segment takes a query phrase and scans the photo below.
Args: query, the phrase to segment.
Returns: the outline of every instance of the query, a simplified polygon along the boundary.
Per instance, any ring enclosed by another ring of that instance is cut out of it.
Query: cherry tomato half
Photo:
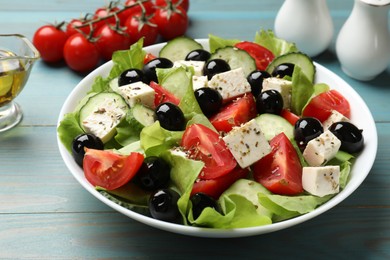
[[[314,117],[322,122],[326,120],[331,114],[332,110],[335,110],[349,118],[350,116],[350,106],[348,100],[341,94],[336,90],[333,89],[322,93],[312,98],[302,112],[302,116],[309,117]]]
[[[302,181],[302,167],[296,151],[287,136],[283,132],[272,138],[270,144],[272,149],[271,153],[265,156],[252,165],[254,179],[275,194],[288,195],[296,195],[303,192]]]
[[[241,49],[245,51],[254,59],[255,59],[257,69],[260,70],[265,70],[269,64],[274,58],[274,54],[271,51],[264,47],[260,45],[253,42],[244,41],[236,44],[235,43],[235,47]]]
[[[194,184],[191,192],[191,196],[197,193],[204,193],[214,198],[214,199],[218,199],[220,195],[236,181],[239,179],[245,178],[248,175],[249,171],[247,168],[243,169],[239,167],[237,167],[230,172],[220,177],[214,179],[204,180],[197,180]]]
[[[34,45],[40,53],[42,60],[49,63],[60,62],[63,58],[63,49],[68,37],[66,33],[61,29],[61,25],[57,26],[51,25],[44,25],[38,29],[35,33],[33,37],[33,43]]]
[[[199,176],[200,179],[214,179],[223,176],[228,173],[236,167],[237,163],[233,156],[227,147],[225,143],[218,133],[201,124],[191,124],[185,131],[180,145],[189,152],[190,158],[203,161],[205,165]]]
[[[143,163],[144,156],[142,154],[134,152],[127,156],[117,154],[107,150],[99,150],[86,148],[86,151],[83,162],[83,168],[86,179],[93,185],[102,187],[108,190],[114,190],[128,183],[135,175]]]
[[[226,133],[230,131],[234,126],[238,126],[244,123],[249,121],[257,115],[256,103],[252,94],[249,93],[235,100],[234,100],[226,105],[216,114],[211,117],[210,121],[217,131],[221,131]]]

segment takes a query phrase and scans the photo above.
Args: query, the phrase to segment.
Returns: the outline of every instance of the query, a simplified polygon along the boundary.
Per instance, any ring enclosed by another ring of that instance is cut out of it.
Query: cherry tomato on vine
[[[156,0],[155,2],[155,6],[158,7],[163,7],[167,6],[167,1],[169,2],[170,1],[175,5],[176,4],[181,7],[187,12],[188,12],[190,3],[189,4],[189,0],[182,0],[180,3],[180,0],[160,0]]]
[[[74,34],[81,31],[82,32],[86,35],[90,34],[91,28],[89,24],[85,24],[87,23],[87,20],[85,20],[81,18],[82,19],[73,19],[67,24],[66,29],[66,33],[68,37],[69,37]],[[74,28],[79,26],[83,26],[82,27],[75,29],[77,28]]]
[[[94,36],[97,40],[96,42],[96,46],[101,56],[105,60],[110,60],[114,51],[120,50],[124,50],[129,48],[130,44],[130,38],[128,33],[118,28],[113,24],[104,24],[95,32]]]
[[[141,12],[139,12],[127,18],[124,25],[128,34],[129,34],[131,40],[131,44],[137,42],[140,38],[144,37],[144,46],[152,45],[156,42],[158,35],[158,30],[157,26],[153,21],[153,19]]]
[[[80,33],[77,33],[68,38],[65,44],[63,51],[66,64],[72,69],[78,72],[87,72],[93,69],[98,65],[100,58],[98,50],[94,43],[90,42],[85,36]]]
[[[184,35],[187,29],[189,20],[186,11],[182,7],[178,6],[171,6],[173,5],[163,8],[159,8],[155,11],[154,16],[154,20],[158,27],[159,32],[164,39],[167,40],[173,39],[173,38]]]
[[[118,7],[114,6],[114,7],[109,6],[107,7],[103,7],[96,9],[95,13],[94,14],[93,19],[108,17],[98,22],[96,22],[93,24],[93,28],[97,29],[104,25],[105,24],[115,24],[117,18],[114,16],[108,16],[120,10]]]
[[[63,23],[57,26],[53,25],[45,25],[39,28],[35,33],[33,37],[33,43],[34,45],[40,53],[41,57],[45,62],[52,63],[60,61],[63,59],[63,49],[68,37],[66,33],[61,29]]]

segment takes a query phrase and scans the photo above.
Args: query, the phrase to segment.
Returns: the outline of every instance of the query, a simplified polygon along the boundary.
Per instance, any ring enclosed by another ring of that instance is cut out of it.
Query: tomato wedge
[[[191,124],[185,131],[182,138],[181,146],[188,151],[191,159],[204,161],[205,165],[199,176],[199,179],[214,179],[222,176],[228,173],[236,167],[237,163],[233,156],[227,147],[225,143],[218,133],[201,124]]]
[[[298,116],[289,110],[287,109],[282,109],[280,116],[281,116],[287,120],[290,124],[294,126],[297,121],[298,121],[299,117],[300,116]]]
[[[306,117],[314,117],[322,122],[326,120],[331,114],[332,110],[335,110],[349,118],[350,116],[350,106],[348,100],[341,94],[336,90],[333,89],[322,93],[312,98],[303,110],[302,115]]]
[[[226,105],[216,114],[211,117],[210,121],[217,131],[221,131],[226,133],[230,131],[234,126],[238,126],[252,119],[257,116],[256,104],[253,94],[249,93],[237,99]]]
[[[248,168],[243,169],[237,166],[234,170],[223,176],[214,179],[206,180],[199,180],[194,183],[191,193],[191,196],[197,193],[201,192],[206,194],[214,198],[214,199],[218,199],[220,195],[236,181],[239,179],[245,178],[249,172]]]
[[[286,195],[296,195],[303,192],[302,181],[302,167],[297,153],[289,139],[283,132],[271,139],[270,144],[272,149],[271,153],[267,155],[254,164],[252,167],[254,179],[275,194]]]
[[[150,82],[150,87],[154,89],[155,91],[155,95],[154,104],[156,107],[160,104],[165,102],[169,102],[174,104],[177,105],[180,103],[180,100],[176,97],[170,92],[164,88],[160,85],[153,81]]]
[[[118,154],[107,150],[99,150],[86,148],[86,152],[84,157],[83,164],[84,173],[87,180],[93,185],[102,187],[108,190],[114,190],[128,183],[135,175],[141,166],[144,158],[142,154],[134,152],[127,156]]]
[[[255,60],[257,69],[260,70],[265,70],[267,67],[275,57],[273,53],[271,51],[264,47],[260,45],[253,42],[243,41],[236,44],[235,45],[236,48],[241,49],[245,51]]]

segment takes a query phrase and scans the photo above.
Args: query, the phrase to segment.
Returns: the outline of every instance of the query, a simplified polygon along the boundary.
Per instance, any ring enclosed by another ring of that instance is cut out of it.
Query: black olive
[[[85,152],[84,148],[88,148],[102,150],[104,149],[104,145],[100,138],[92,134],[80,134],[73,139],[72,146],[72,155],[78,165],[83,166],[83,160],[85,153]]]
[[[271,77],[271,76],[267,71],[255,70],[248,75],[247,80],[249,83],[251,87],[251,91],[254,96],[256,97],[261,93],[262,89],[263,80],[266,78]]]
[[[160,158],[156,156],[151,156],[145,158],[140,168],[135,177],[134,181],[144,189],[149,191],[158,189],[166,187],[170,179],[170,167],[167,162]]]
[[[172,68],[173,66],[173,62],[166,58],[165,58],[159,57],[161,58],[156,58],[152,60],[145,64],[143,68],[143,72],[145,76],[145,79],[147,84],[151,82],[149,81],[153,81],[158,83],[158,81],[156,73],[156,69],[159,68]]]
[[[329,130],[341,141],[341,145],[340,150],[350,153],[357,153],[361,151],[363,149],[364,145],[364,138],[362,134],[362,130],[358,129],[355,125],[349,122],[336,122],[329,127]]]
[[[197,61],[202,61],[206,62],[210,57],[211,56],[210,52],[207,51],[203,49],[196,49],[198,50],[194,50],[188,53],[185,59],[185,60],[190,61],[188,60]]]
[[[291,63],[283,63],[277,66],[276,66],[272,73],[271,73],[273,77],[277,77],[282,78],[285,76],[290,76],[291,78],[294,70],[295,65]]]
[[[180,214],[177,203],[180,197],[180,196],[176,191],[169,189],[160,189],[152,194],[149,200],[149,209],[150,213],[153,218],[165,221],[172,222],[177,222],[180,218]]]
[[[215,75],[220,73],[228,71],[231,69],[230,66],[225,60],[221,59],[211,59],[213,60],[209,60],[205,65],[203,71],[203,75],[205,75],[207,76],[209,80]]]
[[[256,100],[256,104],[257,110],[259,114],[267,113],[279,115],[281,112],[283,108],[283,99],[281,95],[278,91],[272,89],[261,92],[257,97]]]
[[[192,195],[190,199],[192,203],[192,206],[193,218],[196,219],[198,218],[203,210],[208,207],[212,208],[219,212],[220,212],[220,208],[218,205],[217,201],[213,198],[204,193],[199,193]]]
[[[130,69],[123,71],[120,75],[118,80],[118,84],[119,86],[123,86],[129,84],[141,81],[144,81],[144,74],[141,70],[137,69]]]
[[[206,87],[204,88],[197,89],[194,93],[197,100],[202,111],[206,116],[210,116],[215,113],[219,111],[222,105],[222,97],[220,93],[216,90],[211,88]]]
[[[321,123],[318,119],[311,117],[305,117],[297,120],[294,127],[294,138],[297,142],[298,146],[303,151],[309,141],[317,137],[323,133],[323,127]]]
[[[186,125],[186,121],[183,113],[179,107],[171,103],[167,102],[163,103],[162,103],[158,106],[157,107],[155,111],[157,120],[160,122],[161,127],[171,131],[180,131],[184,130]]]

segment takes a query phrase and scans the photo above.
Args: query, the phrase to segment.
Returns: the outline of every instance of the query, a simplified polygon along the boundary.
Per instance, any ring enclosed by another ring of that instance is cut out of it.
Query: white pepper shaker
[[[330,15],[326,0],[285,0],[276,17],[274,26],[275,34],[279,37],[291,42],[296,43],[298,49],[312,57],[320,54],[328,48],[332,40],[334,31],[332,19]]]
[[[388,25],[388,14],[390,6],[390,0],[355,0],[352,12],[341,29],[336,41],[336,53],[344,72],[351,77],[362,81],[369,80],[374,78],[386,69],[390,61],[390,35]]]

